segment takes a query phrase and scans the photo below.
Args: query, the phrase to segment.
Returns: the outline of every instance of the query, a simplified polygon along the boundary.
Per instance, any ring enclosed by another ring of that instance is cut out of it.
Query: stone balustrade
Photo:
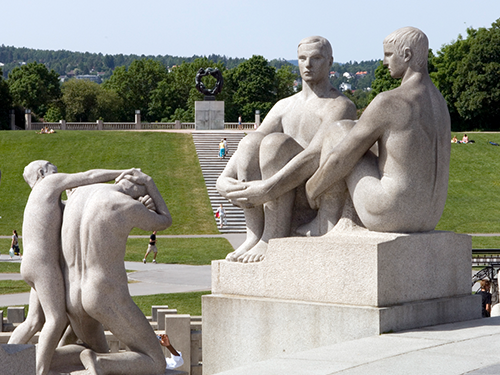
[[[171,341],[176,350],[182,352],[185,364],[179,368],[177,374],[202,375],[202,320],[201,316],[192,316],[185,314],[177,314],[177,310],[168,308],[165,304],[160,306],[152,306],[152,315],[147,318],[156,334],[168,334]],[[24,319],[24,307],[9,307],[7,310],[7,318],[2,319],[3,324],[0,325],[0,344],[7,344],[14,328]],[[111,332],[106,330],[105,333],[111,353],[115,353],[127,350],[126,346],[121,343]],[[38,343],[39,333],[37,333],[28,343],[34,345]],[[165,356],[170,356],[168,349],[162,348],[164,352]],[[4,312],[0,309],[0,319],[4,316]]]

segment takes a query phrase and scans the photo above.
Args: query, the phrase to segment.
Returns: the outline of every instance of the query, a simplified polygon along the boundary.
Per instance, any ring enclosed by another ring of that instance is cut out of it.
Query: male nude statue
[[[9,340],[9,344],[26,344],[36,332],[41,329],[36,352],[37,375],[43,375],[48,373],[52,357],[63,332],[67,325],[67,321],[64,285],[60,262],[61,252],[61,226],[63,211],[61,195],[66,189],[70,189],[83,185],[109,181],[133,170],[91,170],[86,172],[73,174],[57,173],[57,168],[47,161],[39,160],[31,163],[25,168],[23,177],[32,189],[25,208],[23,223],[23,260],[21,264],[21,273],[25,281],[32,287],[30,297],[30,308],[26,321],[16,328]]]
[[[369,230],[385,232],[420,232],[433,230],[439,221],[444,208],[447,192],[450,154],[450,120],[446,102],[429,77],[427,69],[428,41],[424,33],[416,28],[406,27],[391,33],[384,41],[384,64],[389,68],[392,78],[402,78],[401,87],[381,93],[370,103],[357,123],[350,121],[339,121],[339,127],[344,130],[341,143],[336,141],[338,135],[322,127],[308,148],[281,170],[264,183],[264,187],[273,191],[287,185],[290,181],[307,175],[306,171],[320,166],[306,184],[306,192],[311,206],[316,207],[320,204],[323,194],[341,181],[346,181],[355,210],[363,225]],[[368,150],[378,142],[378,156]],[[228,196],[238,200],[238,191]],[[247,199],[250,205],[253,200]]]
[[[76,353],[87,370],[93,375],[116,374],[152,375],[165,373],[165,359],[155,334],[146,318],[130,297],[124,261],[127,239],[130,231],[135,227],[148,231],[160,231],[170,226],[172,221],[169,211],[152,178],[135,169],[132,174],[121,176],[114,185],[106,184],[96,184],[77,188],[69,197],[64,212],[62,228],[62,244],[64,263],[63,269],[68,317],[75,334],[91,349],[73,346],[73,354],[69,345],[56,350],[60,362],[59,351],[69,356],[68,363],[73,361]],[[101,323],[131,350],[123,353],[108,353],[108,348]]]
[[[276,192],[273,196],[261,188],[260,182],[271,177],[308,146],[322,124],[330,124],[332,131],[336,129],[335,121],[343,119],[356,119],[356,108],[352,102],[330,85],[329,74],[333,60],[331,45],[325,38],[314,36],[303,39],[298,45],[298,58],[300,71],[303,82],[302,91],[292,96],[279,101],[270,111],[257,131],[249,134],[240,142],[238,149],[230,160],[217,182],[217,188],[222,196],[229,198],[232,191],[239,191],[241,195],[233,203],[244,208],[247,230],[247,239],[237,250],[229,254],[226,259],[231,261],[250,262],[260,261],[264,257],[269,239],[289,236],[294,206],[300,205],[300,188],[306,178],[293,180],[287,188]],[[246,194],[253,197],[252,204],[245,204]],[[309,207],[304,196],[304,206]]]

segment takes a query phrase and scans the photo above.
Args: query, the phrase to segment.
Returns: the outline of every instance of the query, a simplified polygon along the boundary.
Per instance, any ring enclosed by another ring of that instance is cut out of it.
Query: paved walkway
[[[284,354],[269,360],[223,372],[216,375],[246,375],[250,374],[269,375],[368,375],[457,375],[461,374],[476,375],[500,375],[500,317],[463,322],[430,327],[398,333],[379,335],[319,348],[295,354]]]
[[[125,269],[136,271],[128,274],[129,282],[129,291],[132,296],[139,295],[147,295],[167,293],[177,293],[197,291],[207,291],[211,290],[211,265],[198,266],[166,264],[155,264],[148,262],[146,265],[141,262],[125,262]],[[29,293],[14,294],[0,295],[0,306],[11,306],[29,304]],[[179,236],[159,235],[160,238],[177,237],[222,237],[228,239],[232,246],[236,248],[245,240],[246,234],[241,234],[210,235],[193,235]],[[16,273],[0,273],[0,280],[22,280],[21,274]],[[0,261],[7,262],[21,262],[20,258],[15,256],[13,260],[6,254],[0,254]],[[137,238],[138,237],[149,238],[149,236],[129,236]]]

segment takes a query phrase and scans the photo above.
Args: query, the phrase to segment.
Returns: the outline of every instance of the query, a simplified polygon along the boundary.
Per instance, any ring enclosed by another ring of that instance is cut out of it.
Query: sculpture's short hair
[[[32,188],[40,178],[43,178],[45,173],[45,168],[50,162],[43,160],[38,160],[30,163],[24,169],[23,177],[27,184]]]
[[[394,44],[395,47],[398,54],[403,55],[405,47],[409,47],[412,52],[412,58],[414,58],[418,66],[422,68],[427,67],[429,43],[426,35],[420,29],[413,27],[403,27],[389,34],[384,40],[384,44]]]
[[[297,50],[301,45],[306,44],[311,44],[316,43],[320,44],[322,50],[324,50],[325,54],[329,57],[333,57],[333,51],[332,47],[330,43],[326,38],[319,36],[310,36],[312,37],[307,37],[301,40],[298,45]]]

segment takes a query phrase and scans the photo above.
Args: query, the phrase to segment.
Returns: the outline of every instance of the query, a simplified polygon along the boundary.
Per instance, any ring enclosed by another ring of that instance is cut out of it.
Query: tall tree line
[[[215,67],[222,72],[224,79],[224,87],[217,100],[225,100],[225,121],[236,121],[241,114],[243,121],[253,121],[255,111],[259,110],[264,117],[271,107],[279,100],[294,93],[294,81],[299,75],[290,65],[284,64],[281,68],[277,69],[261,56],[254,56],[232,69],[227,69],[222,62],[215,62],[206,58],[198,58],[191,62],[184,62],[176,67],[169,69],[159,61],[152,59],[139,59],[132,62],[129,67],[123,66],[115,68],[112,75],[103,84],[82,80],[72,79],[60,84],[57,72],[50,70],[43,63],[33,62],[15,68],[10,72],[7,81],[0,75],[0,101],[6,106],[0,108],[0,124],[4,129],[8,128],[8,111],[12,106],[17,108],[17,120],[23,120],[21,115],[26,108],[31,110],[35,120],[42,118],[46,121],[58,121],[63,118],[69,121],[94,121],[101,118],[107,121],[130,121],[135,111],[140,109],[143,120],[151,122],[180,120],[186,122],[194,121],[194,112],[195,102],[203,99],[203,95],[195,89],[195,75],[200,68]],[[215,83],[214,77],[208,76],[202,79],[206,87],[212,87]]]

